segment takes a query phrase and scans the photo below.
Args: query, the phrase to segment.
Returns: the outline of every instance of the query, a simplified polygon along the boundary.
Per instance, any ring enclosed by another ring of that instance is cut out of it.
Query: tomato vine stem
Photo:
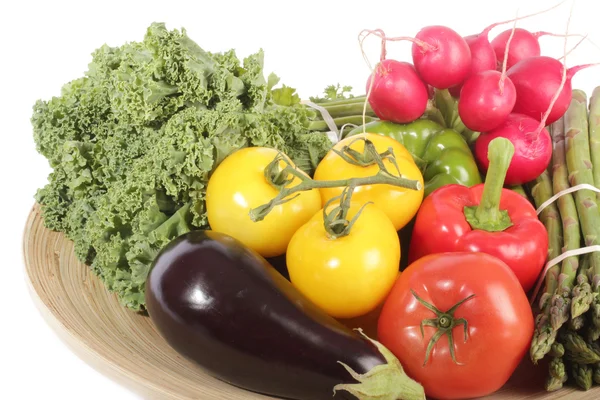
[[[357,186],[380,184],[386,184],[413,190],[421,190],[422,186],[421,182],[403,177],[398,168],[393,152],[389,149],[380,155],[371,141],[365,138],[358,138],[365,141],[365,155],[359,156],[365,159],[371,157],[368,162],[377,164],[380,169],[377,173],[371,176],[334,180],[314,180],[294,167],[284,155],[280,153],[265,169],[265,179],[275,188],[279,189],[279,193],[267,203],[250,210],[249,215],[252,221],[257,222],[263,220],[274,207],[292,200],[299,195],[299,192],[315,189],[342,187],[352,187],[352,193]],[[384,165],[383,158],[389,159],[398,171],[398,176],[391,174]],[[301,182],[294,186],[288,186],[293,182],[296,177]],[[350,152],[353,156],[357,154]],[[355,159],[354,162],[361,162]],[[281,167],[283,162],[285,166]]]

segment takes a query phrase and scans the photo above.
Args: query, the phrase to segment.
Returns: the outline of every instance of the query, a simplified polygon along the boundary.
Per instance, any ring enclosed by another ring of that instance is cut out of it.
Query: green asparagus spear
[[[556,391],[562,389],[564,383],[562,379],[558,379],[551,376],[548,376],[545,386],[546,390],[550,392]]]
[[[562,358],[565,354],[565,350],[563,344],[558,342],[555,342],[552,346],[549,355],[553,357],[558,357]]]
[[[572,291],[571,310],[572,318],[575,318],[585,313],[589,309],[594,297],[592,291],[591,286],[589,283],[588,272],[590,268],[590,254],[586,254],[582,256],[576,280],[577,282]]]
[[[594,89],[590,98],[589,109],[589,131],[590,153],[592,165],[596,166],[593,170],[594,185],[598,188],[600,188],[600,86]],[[600,198],[600,194],[596,194],[598,200]]]
[[[545,226],[548,234],[549,245],[547,259],[553,259],[561,254],[562,242],[562,232],[561,219],[556,205],[552,203],[541,212],[539,218]],[[544,171],[540,176],[530,183],[530,188],[536,207],[538,207],[552,196],[552,180],[548,171]],[[543,309],[546,302],[556,290],[558,284],[557,279],[560,270],[560,266],[556,265],[549,270],[546,276],[544,292],[541,294],[547,298],[540,298],[540,309]]]
[[[547,391],[555,391],[561,389],[568,378],[565,365],[561,357],[554,357],[549,364],[549,375],[547,379],[545,387]]]
[[[318,104],[322,107],[326,109],[332,118],[344,117],[353,116],[362,116],[364,108],[364,98],[357,101],[350,102],[346,101],[341,102],[339,101],[332,101],[324,103]],[[368,103],[366,113],[367,116],[375,117],[376,116]]]
[[[592,168],[593,182],[595,187],[600,188],[600,87],[596,87],[593,92],[590,98],[588,121],[590,156]],[[598,267],[591,271],[588,276],[593,290],[597,294],[592,305],[592,324],[598,329],[600,329],[600,296],[600,268]],[[596,200],[600,199],[600,194],[596,192]],[[596,167],[592,167],[595,163]],[[598,256],[598,252],[594,255]]]
[[[560,339],[564,346],[565,350],[565,358],[575,363],[584,364],[594,364],[600,362],[600,355],[593,349],[591,345],[587,343],[583,337],[572,331],[566,331],[561,335]]]
[[[545,277],[545,286],[539,300],[539,306],[540,312],[536,318],[537,321],[536,328],[530,347],[530,358],[535,363],[540,360],[549,352],[556,337],[556,330],[552,320],[551,299],[555,292],[558,285],[557,277],[561,267],[558,264],[549,269]],[[548,233],[549,245],[547,258],[551,259],[559,255],[562,247],[562,231],[560,218],[556,204],[551,204],[541,212],[539,219],[545,224]],[[537,207],[538,207],[552,196],[552,185],[550,176],[548,172],[544,171],[537,179],[529,184],[532,196]]]
[[[573,90],[572,100],[564,117],[565,127],[565,140],[567,168],[569,173],[569,181],[572,186],[584,183],[594,184],[588,132],[587,97],[584,91],[578,90]],[[575,192],[575,199],[584,239],[586,246],[600,244],[600,216],[596,199],[596,194],[592,191],[584,189]],[[590,258],[591,269],[593,278],[591,283],[593,292],[597,292],[600,281],[600,252],[593,252]],[[572,316],[575,317],[584,313],[589,309],[589,304],[584,304],[583,299],[588,301],[589,297],[579,297],[580,304],[572,303]],[[596,325],[600,325],[600,315],[593,315],[592,322]],[[599,301],[596,294],[594,301]]]
[[[592,366],[584,364],[573,363],[571,367],[572,375],[573,379],[577,386],[586,391],[592,387],[593,381],[593,370]]]
[[[556,391],[562,389],[563,387],[564,382],[560,379],[555,378],[551,376],[548,376],[545,386],[546,390],[550,392]]]
[[[363,113],[366,95],[348,98],[322,99],[314,99],[317,105],[325,109],[332,119],[337,128],[340,129],[344,124],[363,125]],[[314,119],[309,122],[308,129],[318,131],[330,131],[329,125],[324,120],[321,112],[315,110],[315,114]],[[366,123],[377,120],[376,116],[369,104],[367,104],[365,119]]]
[[[585,318],[584,314],[574,318],[569,319],[568,324],[569,329],[575,331],[581,330],[584,327],[585,323]]]
[[[593,382],[596,384],[600,385],[600,363],[593,365]]]
[[[599,340],[600,338],[600,328],[591,324],[590,325],[586,327],[585,333],[585,337],[587,341],[593,343]]]
[[[600,356],[600,344],[594,341],[589,341],[588,339],[587,343],[590,349]]]
[[[552,308],[554,312],[552,321],[554,330],[558,328],[569,319],[571,304],[571,293],[576,278],[579,265],[579,260],[576,255],[563,260],[558,277],[558,287],[556,295],[552,298]],[[555,194],[569,188],[568,174],[566,162],[565,145],[565,133],[564,120],[561,118],[551,125],[551,132],[554,144],[554,149],[552,161],[553,176],[552,174],[553,192]],[[561,253],[570,250],[579,248],[581,239],[579,221],[576,205],[572,194],[567,194],[558,198],[557,203],[562,223],[563,245]],[[572,319],[572,325],[576,326],[581,322],[577,317]]]
[[[583,334],[588,342],[589,343],[593,343],[597,342],[600,337],[600,328],[596,326],[593,324],[589,324],[588,327],[587,325]]]
[[[538,315],[536,326],[530,348],[530,359],[535,364],[551,351],[552,346],[555,342],[557,335],[557,331],[553,329],[550,323],[548,313],[544,314],[543,313]]]

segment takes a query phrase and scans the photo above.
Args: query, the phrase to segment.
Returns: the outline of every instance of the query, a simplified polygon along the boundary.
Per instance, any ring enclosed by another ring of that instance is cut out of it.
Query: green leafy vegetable
[[[351,99],[355,97],[355,96],[351,94],[352,88],[351,86],[340,86],[340,84],[335,85],[330,85],[325,88],[323,93],[325,97],[310,97],[310,100],[316,103],[330,101],[347,99]]]
[[[42,209],[47,228],[63,232],[74,241],[76,254],[80,260],[89,264],[109,289],[117,293],[122,304],[135,310],[144,309],[144,284],[150,265],[158,251],[173,238],[189,230],[207,227],[204,202],[205,186],[212,170],[231,152],[246,146],[266,146],[280,149],[310,174],[332,145],[327,136],[308,129],[316,111],[302,106],[293,88],[272,89],[278,82],[276,75],[264,76],[262,50],[240,61],[233,50],[222,53],[211,53],[204,50],[188,37],[185,30],[167,30],[164,24],[154,23],[148,28],[143,41],[128,43],[120,47],[103,46],[95,51],[85,75],[64,85],[60,96],[35,103],[32,119],[34,137],[38,151],[46,157],[53,169],[48,184],[37,192],[36,198]]]

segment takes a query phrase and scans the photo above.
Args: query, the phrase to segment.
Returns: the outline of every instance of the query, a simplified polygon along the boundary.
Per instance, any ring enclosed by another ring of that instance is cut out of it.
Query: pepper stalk
[[[502,194],[506,174],[514,153],[514,145],[506,138],[499,137],[494,139],[489,143],[488,152],[489,166],[480,203],[476,206],[466,206],[464,209],[466,219],[473,229],[477,229],[492,232],[502,231],[512,226],[512,222],[506,210],[500,210],[500,201]]]

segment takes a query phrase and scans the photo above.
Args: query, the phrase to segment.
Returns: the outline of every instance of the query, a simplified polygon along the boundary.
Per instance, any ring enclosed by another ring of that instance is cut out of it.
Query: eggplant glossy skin
[[[386,363],[385,359],[374,345],[320,310],[304,297],[262,257],[228,235],[210,231],[193,231],[177,238],[163,249],[154,262],[146,283],[146,301],[148,313],[161,334],[176,351],[202,366],[210,374],[233,385],[252,391],[284,398],[308,400],[327,399],[356,399],[349,392],[341,390],[332,395],[335,384],[356,382],[338,361],[343,362],[359,373],[365,373],[375,366]]]

